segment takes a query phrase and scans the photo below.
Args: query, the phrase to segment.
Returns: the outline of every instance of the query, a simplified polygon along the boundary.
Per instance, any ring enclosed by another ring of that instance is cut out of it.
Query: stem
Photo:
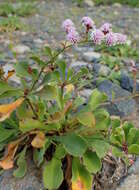
[[[35,118],[38,118],[38,116],[32,104],[28,98],[26,98],[26,100],[32,110],[34,115],[35,115]]]
[[[70,155],[67,155],[66,159],[67,157],[67,166],[66,170],[65,177],[68,187],[69,190],[71,190],[71,183],[72,169],[72,159]]]
[[[47,65],[53,63],[57,57],[67,49],[74,46],[74,44],[70,44],[70,45],[65,46],[60,50],[62,51],[60,51],[45,64]],[[34,82],[30,90],[30,93],[32,91],[39,80],[42,74],[45,67],[46,66],[43,66],[40,71],[37,78]],[[83,41],[77,43],[79,44],[88,43],[91,41],[85,40]]]
[[[133,90],[133,94],[137,93],[136,92],[136,72],[133,74],[134,78],[134,83]]]

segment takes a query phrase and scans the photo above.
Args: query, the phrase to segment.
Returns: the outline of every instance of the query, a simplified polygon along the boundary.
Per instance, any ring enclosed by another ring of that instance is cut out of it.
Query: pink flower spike
[[[127,36],[123,34],[119,33],[115,33],[115,34],[117,38],[117,44],[125,44],[127,39]]]
[[[100,45],[101,43],[104,39],[104,35],[102,31],[98,29],[96,29],[93,31],[92,32],[90,36],[90,39],[93,40],[94,44],[96,44]]]
[[[74,31],[70,31],[67,35],[67,40],[71,42],[72,43],[76,43],[80,40],[78,32]]]
[[[115,33],[111,32],[107,34],[106,37],[106,44],[109,46],[113,46],[117,44],[117,37]]]
[[[112,32],[112,24],[108,23],[103,24],[100,28],[100,29],[104,34],[105,35],[108,33]]]
[[[91,29],[95,28],[95,24],[93,20],[89,17],[85,16],[86,17],[83,17],[81,21],[84,27],[85,26],[87,30],[88,31]]]
[[[66,19],[64,22],[63,20],[62,27],[66,33],[70,32],[70,30],[75,30],[74,24],[70,19]]]

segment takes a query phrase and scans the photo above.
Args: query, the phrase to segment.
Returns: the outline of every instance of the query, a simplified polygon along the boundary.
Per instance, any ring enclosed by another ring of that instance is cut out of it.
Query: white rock
[[[93,7],[94,6],[94,2],[91,0],[85,0],[85,2],[88,6]]]
[[[40,39],[34,39],[35,44],[36,43],[41,44],[44,42]]]
[[[8,75],[8,71],[14,70],[14,68],[12,64],[5,64],[7,65],[3,66],[3,69],[6,77]],[[13,74],[8,80],[15,84],[20,85],[20,81],[19,77],[16,76],[16,74]]]
[[[86,99],[88,99],[92,92],[92,90],[90,89],[85,89],[81,91],[80,92],[80,96],[81,96]]]
[[[18,45],[14,47],[13,50],[15,52],[18,54],[23,54],[27,52],[30,52],[31,50],[28,46],[22,45]]]
[[[83,54],[83,59],[86,61],[90,62],[98,60],[101,56],[101,54],[96,52],[86,52],[84,53]]]

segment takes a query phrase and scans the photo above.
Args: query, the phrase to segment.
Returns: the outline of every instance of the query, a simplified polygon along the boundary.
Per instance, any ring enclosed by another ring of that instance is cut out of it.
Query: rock
[[[31,50],[28,46],[22,45],[18,45],[14,47],[13,50],[15,52],[18,54],[23,54],[27,52],[30,52]]]
[[[93,7],[94,6],[94,2],[91,0],[84,0],[84,1],[88,6]]]
[[[40,39],[34,39],[35,44],[36,43],[41,44],[44,42]]]
[[[80,90],[80,94],[83,98],[88,99],[92,92],[92,90],[90,89],[85,89],[81,91]]]
[[[114,3],[113,6],[117,8],[120,8],[122,5],[119,3]]]
[[[20,85],[20,81],[19,77],[15,76],[17,75],[15,74],[11,76],[8,80],[12,85],[16,87]],[[7,65],[3,66],[3,70],[4,70],[6,77],[8,73],[8,71],[14,70],[14,69],[13,65],[9,64],[5,64]]]
[[[139,157],[138,157],[133,165],[129,168],[128,173],[129,174],[138,174],[139,176]]]
[[[131,175],[130,175],[127,177],[125,179],[116,190],[138,190],[139,188],[139,174],[137,175],[133,174]]]
[[[70,67],[75,69],[76,72],[80,70],[80,68],[86,67],[91,70],[92,70],[92,67],[94,67],[90,64],[86,62],[81,61],[77,61],[72,63],[71,63]]]
[[[96,74],[102,76],[108,76],[110,74],[111,70],[110,68],[104,65],[98,63],[94,63],[93,65],[93,69]]]
[[[42,181],[41,176],[41,171],[35,167],[34,163],[28,158],[27,157],[28,169],[28,170],[26,174],[23,178],[19,179],[15,178],[13,175],[13,169],[5,171],[0,177],[0,190],[44,190]],[[31,158],[31,155],[30,156]]]
[[[96,73],[100,76],[106,77],[110,74],[111,70],[110,68],[104,65],[100,64],[100,67],[97,67],[96,70],[98,69],[98,73]]]
[[[99,60],[101,56],[101,54],[96,52],[86,52],[84,53],[83,54],[83,59],[88,62],[95,62]]]
[[[6,64],[6,61],[4,60],[0,60],[0,67]]]
[[[126,116],[128,115],[134,111],[136,107],[136,104],[134,100],[133,99],[129,99],[127,100],[123,100],[116,102],[111,105],[111,104],[107,106],[106,107],[111,114],[112,115],[118,115],[124,117],[122,116]],[[108,100],[111,101],[112,99],[112,95],[114,92],[115,99],[120,98],[127,97],[131,95],[131,93],[126,90],[122,89],[121,87],[116,84],[115,84],[108,80],[105,80],[98,85],[98,90],[102,91],[100,92],[105,92],[108,96]]]
[[[131,92],[133,91],[134,85],[134,81],[128,74],[122,73],[121,76],[121,87]],[[136,90],[138,93],[139,89],[139,82],[137,79],[136,84]]]

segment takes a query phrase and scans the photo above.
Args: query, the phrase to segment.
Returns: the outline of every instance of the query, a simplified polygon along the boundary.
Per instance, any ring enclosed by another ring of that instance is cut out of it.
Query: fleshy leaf
[[[91,190],[92,188],[92,181],[93,177],[91,175],[86,169],[83,165],[81,165],[79,160],[77,158],[73,158],[72,165],[72,190]]]
[[[27,164],[25,159],[26,149],[28,148],[25,147],[20,154],[18,159],[17,162],[18,168],[14,171],[13,175],[16,177],[20,178],[24,176],[26,174],[27,170]]]
[[[61,184],[63,180],[63,173],[62,168],[61,170],[62,165],[61,161],[59,159],[53,158],[52,160],[47,163],[44,167],[43,174],[43,179],[44,187],[48,189],[58,189],[58,188]]]
[[[90,173],[94,173],[94,174],[98,172],[99,170],[100,172],[101,166],[102,166],[101,161],[95,152],[89,151],[87,151],[83,156],[83,162],[87,169]]]

